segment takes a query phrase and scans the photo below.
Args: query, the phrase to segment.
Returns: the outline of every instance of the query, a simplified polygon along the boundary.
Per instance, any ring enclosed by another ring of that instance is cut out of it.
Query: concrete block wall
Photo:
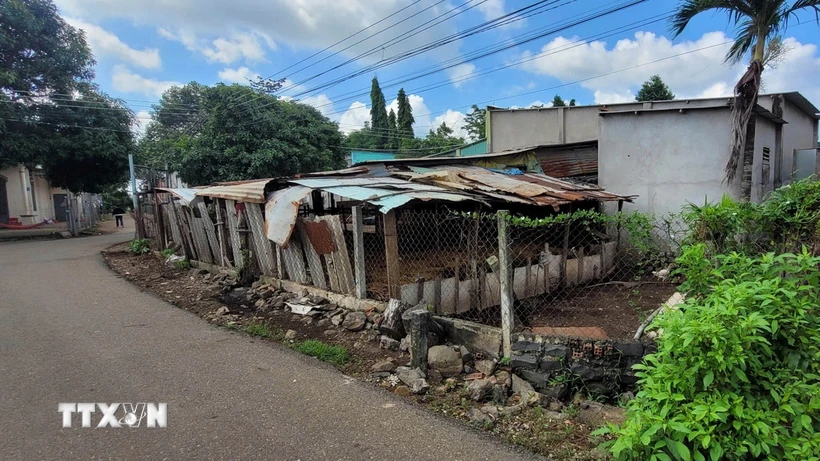
[[[552,337],[528,334],[520,334],[513,337],[513,354],[510,359],[510,365],[514,372],[529,382],[540,392],[559,398],[564,398],[572,387],[594,388],[603,393],[615,394],[632,388],[637,381],[633,366],[642,362],[644,356],[657,350],[655,344],[650,342],[607,340],[595,340],[586,338],[566,337]]]

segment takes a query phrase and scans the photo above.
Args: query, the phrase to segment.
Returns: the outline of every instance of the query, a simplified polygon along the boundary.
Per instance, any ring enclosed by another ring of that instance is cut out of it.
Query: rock
[[[559,401],[555,400],[551,400],[547,406],[547,409],[551,411],[558,412],[562,411],[564,408],[564,404]]]
[[[535,388],[540,389],[544,389],[548,387],[552,376],[548,373],[539,372],[525,369],[522,369],[517,372],[522,378],[532,384]]]
[[[552,356],[544,356],[541,360],[539,364],[539,369],[542,371],[555,371],[560,370],[564,367],[562,359]]]
[[[329,329],[322,332],[327,336],[334,336],[337,334],[337,330]]]
[[[493,380],[487,378],[471,381],[467,387],[469,394],[469,398],[475,401],[481,401],[485,399],[492,388],[494,384]]]
[[[499,384],[505,385],[509,387],[513,386],[512,385],[511,377],[509,372],[502,370],[501,371],[497,371],[495,374],[496,379]]]
[[[622,408],[615,407],[591,401],[584,401],[579,404],[578,414],[575,419],[580,423],[593,428],[599,427],[605,423],[621,424],[624,422],[626,410]]]
[[[595,368],[576,362],[570,366],[570,372],[575,375],[586,381],[600,381],[604,376],[604,371],[600,368]]]
[[[260,297],[263,299],[269,299],[273,298],[274,294],[274,291],[267,289],[260,292]]]
[[[313,304],[310,297],[306,296],[302,296],[298,301],[299,304]]]
[[[260,299],[256,301],[254,305],[257,309],[262,308],[266,305],[266,303],[264,299]]]
[[[438,370],[428,370],[427,379],[427,381],[431,384],[439,384],[442,382],[443,378],[441,374]]]
[[[263,283],[261,280],[257,280],[253,282],[251,286],[252,289],[256,289],[260,287]]]
[[[513,373],[512,378],[512,388],[513,392],[519,395],[521,399],[521,403],[526,405],[539,401],[538,394],[530,383]]]
[[[486,414],[495,420],[499,417],[499,412],[497,406],[493,405],[486,405],[480,409],[481,412]]]
[[[470,424],[476,427],[481,428],[491,426],[493,423],[493,418],[487,414],[476,408],[472,408],[472,409],[468,411],[466,415],[469,420]]]
[[[434,369],[439,371],[443,377],[452,377],[460,374],[463,366],[460,354],[448,346],[434,346],[428,349],[427,363],[430,369]]]
[[[623,393],[618,396],[618,401],[621,406],[625,406],[628,402],[634,399],[635,397],[634,393],[629,391]]]
[[[475,361],[474,365],[476,370],[482,373],[487,376],[491,376],[495,372],[496,364],[495,360],[484,359],[486,360],[481,360]]]
[[[275,309],[284,309],[285,305],[285,301],[283,299],[279,299],[275,301],[272,304]]]
[[[505,405],[507,400],[508,394],[508,387],[500,384],[495,384],[492,388],[492,398],[493,402],[497,405],[501,405],[501,406]]]
[[[215,315],[220,316],[228,314],[230,312],[227,306],[222,306],[216,310]]]
[[[467,365],[464,365],[462,370],[464,374],[468,374],[475,373],[475,370],[471,367]]]
[[[542,389],[542,393],[545,395],[558,400],[562,400],[566,398],[569,394],[569,385],[561,383],[563,384],[556,384]]]
[[[405,385],[400,385],[395,388],[394,393],[403,397],[408,397],[412,395],[412,393],[409,387]]]
[[[325,318],[318,320],[316,323],[317,326],[323,328],[329,326],[331,323],[329,319]]]
[[[417,394],[425,392],[429,389],[429,385],[426,381],[423,373],[419,368],[401,367],[397,367],[396,372],[399,379],[409,387],[412,393]]]
[[[296,339],[297,335],[297,332],[294,330],[290,329],[285,333],[284,338],[286,340],[292,340]]]
[[[371,374],[371,378],[378,379],[383,379],[387,378],[392,374],[389,372],[372,372]]]
[[[644,347],[642,343],[636,342],[620,342],[613,344],[613,347],[623,355],[627,356],[640,357],[644,356]]]
[[[408,335],[401,339],[399,347],[399,350],[405,352],[409,351],[410,345],[410,336]]]
[[[464,363],[471,363],[475,360],[472,354],[466,347],[462,346],[459,347],[460,350],[461,358]]]
[[[385,360],[375,363],[371,368],[371,372],[391,372],[396,369],[396,365],[391,361]]]
[[[536,352],[536,353],[541,351],[541,344],[537,342],[523,341],[516,341],[512,346],[512,351],[532,352]]]
[[[509,417],[518,413],[522,412],[528,405],[522,403],[520,404],[514,405],[501,408],[499,412],[500,416],[505,417]]]
[[[360,339],[365,342],[375,342],[379,340],[379,335],[377,331],[372,330],[368,330],[363,332],[360,336]]]
[[[208,273],[204,275],[203,278],[204,281],[209,281],[211,279],[211,275],[212,274]]]
[[[320,296],[311,296],[310,301],[315,305],[320,305],[327,304],[328,300],[327,299]]]
[[[538,359],[536,356],[528,355],[512,355],[510,362],[510,366],[515,369],[516,368],[523,368],[536,369],[538,366]]]
[[[398,350],[400,342],[385,335],[380,336],[380,347],[384,349],[393,351]]]
[[[383,334],[399,341],[407,333],[402,322],[402,315],[410,306],[396,299],[390,299],[386,308],[380,320],[379,327],[379,331]]]
[[[331,323],[336,326],[337,326],[341,325],[344,320],[344,313],[333,316],[331,319]]]

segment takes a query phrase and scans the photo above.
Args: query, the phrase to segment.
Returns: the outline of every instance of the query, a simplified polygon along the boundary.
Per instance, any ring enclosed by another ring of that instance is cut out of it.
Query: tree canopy
[[[370,124],[375,140],[375,145],[379,148],[384,148],[388,146],[389,131],[390,129],[385,99],[376,76],[372,80],[370,99],[371,97],[371,106],[370,113],[371,117]]]
[[[216,182],[291,175],[298,173],[340,168],[344,166],[344,154],[341,148],[342,136],[336,125],[311,106],[284,100],[247,86],[218,84],[210,87],[193,82],[183,87],[169,89],[154,108],[153,119],[139,145],[140,162],[161,166],[166,162],[179,173],[181,179],[192,185],[201,185]],[[184,100],[191,106],[191,116],[176,117],[176,102]]]
[[[552,103],[552,107],[564,107],[567,105],[566,103],[561,96],[556,94],[553,99]]]
[[[105,186],[124,180],[127,170],[127,156],[134,146],[131,128],[133,115],[122,102],[106,96],[92,83],[94,60],[83,34],[66,23],[57,13],[57,9],[50,0],[7,0],[0,3],[0,167],[21,163],[29,167],[42,167],[52,185],[76,191],[98,192]]]
[[[675,95],[671,91],[667,85],[662,81],[659,75],[654,75],[648,80],[643,83],[635,98],[636,101],[652,101],[671,100],[675,99]]]
[[[474,140],[482,139],[486,137],[486,109],[480,109],[475,103],[472,107],[470,112],[464,117],[465,124],[465,128],[470,137]]]
[[[415,122],[412,112],[412,108],[403,88],[401,88],[397,95],[397,103],[398,107],[397,116],[397,127],[400,138],[411,138],[415,136],[413,125]]]

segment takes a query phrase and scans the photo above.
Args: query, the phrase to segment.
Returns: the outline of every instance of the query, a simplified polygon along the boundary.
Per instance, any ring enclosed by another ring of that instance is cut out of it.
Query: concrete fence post
[[[411,368],[420,368],[425,377],[427,375],[428,335],[429,326],[432,321],[432,312],[421,310],[411,312],[410,336]]]
[[[512,331],[514,327],[513,320],[513,309],[514,299],[512,275],[512,263],[509,251],[510,247],[508,232],[508,221],[509,211],[503,210],[497,213],[499,266],[500,293],[501,309],[502,341],[503,355],[510,358],[512,350],[511,345]]]
[[[352,208],[354,245],[353,249],[354,257],[355,285],[356,298],[362,299],[366,298],[366,287],[365,264],[364,246],[363,235],[363,221],[362,206],[355,206]]]

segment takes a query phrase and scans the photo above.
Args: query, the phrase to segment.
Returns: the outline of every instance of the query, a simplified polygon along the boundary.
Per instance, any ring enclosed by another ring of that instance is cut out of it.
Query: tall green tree
[[[283,176],[299,173],[341,168],[344,164],[344,152],[341,148],[343,138],[336,125],[311,106],[283,100],[246,86],[219,84],[210,88],[193,83],[184,88],[167,91],[152,116],[154,121],[140,143],[140,153],[156,162],[168,162],[178,171],[182,180],[192,185],[202,185],[215,182]],[[163,116],[164,111],[173,112],[174,105],[165,106],[163,102],[172,100],[175,94],[197,94],[198,104],[194,122],[182,128],[163,124]],[[147,153],[153,151],[165,151],[165,157],[149,157]],[[237,107],[236,101],[246,101],[241,108]]]
[[[82,31],[74,29],[60,17],[51,0],[0,0],[0,167],[21,163],[30,167],[41,166],[54,186],[68,188],[73,191],[98,191],[109,184],[122,180],[127,170],[127,155],[134,143],[131,128],[133,114],[121,103],[100,92],[92,82],[95,63]]]
[[[556,94],[552,102],[552,107],[565,107],[566,103],[561,96]]]
[[[472,107],[470,112],[464,117],[466,131],[470,135],[471,139],[476,140],[486,138],[486,109],[480,109],[475,103]]]
[[[375,138],[375,145],[379,148],[386,148],[389,144],[389,122],[386,107],[385,99],[376,76],[372,80],[370,97],[371,99],[371,107],[370,112],[371,118],[370,122]]]
[[[659,75],[654,75],[648,80],[643,83],[635,98],[636,101],[652,101],[671,100],[675,99],[675,95],[671,91],[667,85],[662,81]]]
[[[813,12],[820,23],[820,0],[683,0],[670,22],[676,35],[681,34],[695,16],[705,12],[714,11],[725,13],[736,27],[736,35],[732,46],[726,56],[726,62],[739,62],[745,59],[750,59],[749,66],[734,88],[734,103],[732,107],[732,139],[730,155],[725,170],[726,179],[732,182],[745,149],[747,129],[756,104],[768,45],[771,41],[779,42],[779,37],[787,28],[789,19],[796,16],[797,12],[805,9]],[[744,156],[744,181],[742,181],[742,194],[748,198],[751,190],[751,154]]]
[[[576,100],[574,98],[569,101],[569,106],[572,107],[576,106]]]
[[[411,138],[415,137],[413,126],[415,122],[412,112],[412,108],[409,102],[409,100],[403,88],[401,88],[398,93],[397,98],[398,109],[397,110],[397,128],[399,135],[402,139]]]
[[[392,108],[391,108],[388,115],[389,135],[388,143],[390,149],[397,149],[400,145],[400,136],[398,132],[397,125],[397,120],[396,115]]]

